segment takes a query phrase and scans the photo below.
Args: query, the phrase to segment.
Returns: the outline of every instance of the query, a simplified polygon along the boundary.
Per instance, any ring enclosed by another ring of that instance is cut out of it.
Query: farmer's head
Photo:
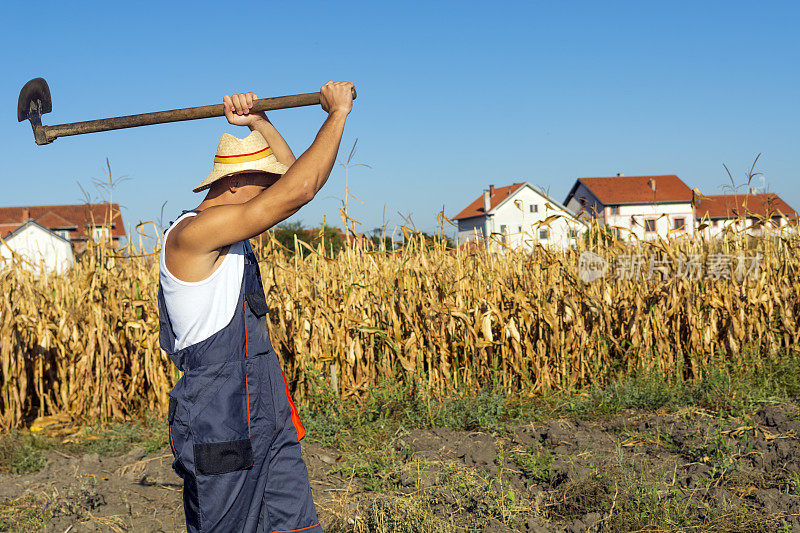
[[[242,203],[253,197],[276,181],[288,170],[287,166],[279,162],[264,138],[258,131],[253,131],[243,140],[226,133],[221,136],[215,156],[212,171],[193,191],[198,192],[209,189],[208,198],[220,198],[227,203]]]

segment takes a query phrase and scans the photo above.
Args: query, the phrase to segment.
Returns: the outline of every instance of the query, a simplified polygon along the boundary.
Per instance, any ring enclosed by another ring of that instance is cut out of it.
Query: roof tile
[[[95,204],[59,205],[37,206],[0,207],[0,236],[12,231],[27,221],[23,219],[26,209],[29,218],[52,230],[61,229],[70,229],[70,240],[78,240],[87,238],[86,229],[89,224],[100,225],[104,224],[109,216],[109,207],[111,211],[112,237],[125,237],[126,233],[120,212],[119,204],[115,203],[111,204],[104,202]]]
[[[670,202],[691,202],[693,198],[692,190],[679,178],[675,175],[646,175],[641,176],[587,177],[577,178],[605,205],[632,204]]]
[[[490,210],[495,208],[524,184],[524,182],[519,183],[515,183],[511,185],[502,187],[494,187],[494,193],[490,198]],[[477,199],[472,202],[452,219],[454,220],[462,219],[484,215],[483,195],[480,195]]]
[[[735,194],[713,195],[704,196],[696,203],[695,210],[697,218],[734,218],[738,216],[749,216],[753,215],[764,216],[771,216],[779,212],[789,218],[796,218],[797,214],[790,206],[775,193],[759,193],[757,194]]]

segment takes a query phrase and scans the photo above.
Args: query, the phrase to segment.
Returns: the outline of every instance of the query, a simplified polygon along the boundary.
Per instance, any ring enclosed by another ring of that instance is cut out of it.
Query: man
[[[314,197],[328,179],[337,154],[346,118],[352,107],[352,82],[328,82],[321,89],[321,106],[329,114],[310,148],[296,160],[287,144],[264,114],[249,113],[256,96],[252,93],[224,96],[225,114],[231,124],[250,127],[251,134],[243,140],[225,133],[220,140],[211,173],[194,191],[208,190],[205,198],[193,211],[185,211],[164,234],[160,263],[159,308],[161,346],[183,374],[169,396],[169,439],[175,459],[173,467],[184,482],[183,500],[188,531],[304,532],[321,533],[299,444],[305,433],[293,404],[267,330],[266,319],[267,307],[256,259],[248,241],[299,210]]]

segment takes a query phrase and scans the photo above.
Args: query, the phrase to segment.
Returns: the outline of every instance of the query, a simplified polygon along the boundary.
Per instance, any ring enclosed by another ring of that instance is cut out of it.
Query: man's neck
[[[215,206],[219,205],[223,205],[230,202],[225,202],[224,194],[220,194],[214,195],[213,193],[209,192],[205,198],[194,210],[200,211]]]

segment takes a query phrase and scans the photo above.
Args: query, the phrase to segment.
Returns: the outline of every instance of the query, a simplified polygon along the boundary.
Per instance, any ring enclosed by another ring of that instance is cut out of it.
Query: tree
[[[589,246],[610,245],[618,239],[609,225],[600,225],[594,220],[589,229],[583,234],[585,243]]]
[[[295,222],[285,222],[275,227],[273,231],[273,234],[276,240],[283,246],[293,253],[295,248],[294,241],[295,237],[306,242],[310,241],[307,231],[303,226],[301,221]]]
[[[322,242],[326,253],[332,252],[334,256],[341,250],[344,245],[344,241],[342,233],[338,229],[328,225],[323,222],[322,227],[308,230],[311,238],[311,243],[315,246]]]

